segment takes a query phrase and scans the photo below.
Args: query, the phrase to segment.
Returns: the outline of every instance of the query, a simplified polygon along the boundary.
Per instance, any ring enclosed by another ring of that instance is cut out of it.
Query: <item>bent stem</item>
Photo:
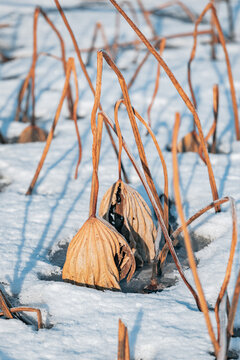
[[[148,124],[151,128],[151,110],[153,105],[158,91],[160,79],[160,73],[161,67],[159,63],[158,62],[157,71],[155,85],[155,86],[152,98],[150,105],[149,105],[147,110],[148,120]],[[160,56],[162,56],[162,54],[165,48],[166,43],[166,39],[164,38],[163,38],[160,43],[159,50]]]
[[[95,26],[92,38],[92,43],[88,53],[87,62],[86,60],[86,65],[89,65],[91,61],[92,54],[94,50],[94,45],[95,45],[98,33],[99,32],[100,32],[104,43],[104,45],[106,49],[109,53],[111,53],[109,43],[108,45],[107,37],[106,37],[103,25],[102,26],[101,22],[97,22],[95,25]]]
[[[81,53],[74,35],[72,30],[62,9],[58,0],[54,0],[57,8],[68,31],[73,43],[74,48],[82,70],[90,88],[93,94],[94,97],[95,95],[95,91],[88,73],[81,56]],[[107,125],[106,125],[108,136],[109,134],[110,140],[111,142],[115,152],[117,155],[117,149],[113,139],[111,135],[110,130]],[[129,182],[122,163],[122,168],[126,182],[127,183]],[[102,110],[101,104],[99,102],[99,109]]]
[[[237,243],[237,216],[235,202],[233,198],[229,197],[230,205],[231,205],[232,221],[232,237],[230,253],[225,275],[223,283],[216,302],[215,309],[215,314],[217,323],[218,333],[218,341],[220,337],[220,325],[219,310],[219,306],[227,289],[228,284],[230,279],[233,262],[234,257]]]
[[[77,125],[77,107],[79,95],[78,94],[78,87],[77,78],[74,60],[73,58],[69,58],[67,63],[66,76],[64,86],[60,100],[51,129],[48,135],[44,149],[40,160],[34,176],[30,185],[26,193],[26,195],[32,194],[33,189],[38,178],[40,172],[44,163],[46,157],[53,138],[55,128],[58,122],[62,107],[63,103],[68,91],[71,72],[73,72],[74,76],[75,87],[76,97],[73,109],[74,111],[74,119],[75,127],[77,134],[79,149],[79,155],[78,162],[76,167],[75,176],[76,177],[79,165],[81,161],[82,151],[80,136]]]
[[[186,14],[193,23],[196,21],[195,16],[189,8],[182,2],[178,0],[174,0],[165,3],[157,7],[157,10],[161,10],[162,9],[176,5],[178,5]],[[156,10],[153,10],[152,13]]]
[[[29,72],[22,85],[18,97],[18,103],[15,117],[15,121],[19,121],[20,114],[21,110],[21,105],[25,92],[29,85],[30,79],[32,80],[31,94],[32,100],[32,125],[35,125],[35,73],[36,63],[38,58],[37,51],[37,26],[40,13],[55,33],[59,40],[61,49],[61,59],[63,66],[65,77],[66,75],[66,64],[65,47],[63,39],[60,33],[44,11],[41,7],[37,7],[34,12],[33,36],[33,46],[32,63]],[[67,96],[68,106],[70,118],[73,118],[73,103],[70,84],[69,85]],[[25,111],[27,111],[27,107]]]
[[[165,225],[160,211],[154,197],[146,180],[143,174],[139,168],[135,159],[131,153],[123,138],[123,147],[134,167],[145,189],[156,215],[164,236],[167,243],[169,247],[170,252],[172,256],[178,271],[182,279],[195,299],[198,309],[201,310],[200,304],[197,293],[195,291],[187,280],[174,248],[172,242],[171,238],[169,236],[167,229]],[[117,134],[116,130],[112,122],[105,112],[101,112],[111,128]]]
[[[108,64],[116,74],[122,91],[125,102],[125,104],[130,122],[132,127],[133,132],[137,146],[143,169],[146,179],[155,199],[156,203],[157,203],[163,217],[163,211],[160,200],[157,193],[151,174],[148,164],[142,141],[140,135],[139,131],[136,124],[136,121],[132,107],[129,96],[126,83],[124,78],[120,71],[115,64],[107,54],[103,51],[99,51],[98,54],[104,58]]]
[[[179,186],[179,175],[178,171],[177,150],[177,140],[178,132],[180,124],[180,116],[177,112],[173,133],[173,141],[172,139],[173,146],[172,150],[173,162],[173,182],[176,206],[182,225],[184,235],[184,239],[185,245],[187,252],[189,264],[191,269],[196,286],[199,296],[200,305],[204,315],[207,327],[212,343],[214,347],[215,355],[217,356],[219,349],[219,345],[214,333],[209,314],[207,304],[201,284],[197,271],[197,267],[195,261],[190,238],[187,228],[182,207]]]
[[[169,230],[169,221],[168,217],[169,215],[168,196],[168,179],[167,168],[165,160],[156,138],[155,135],[150,127],[137,111],[133,108],[133,110],[138,120],[144,125],[151,136],[158,153],[162,166],[163,170],[164,180],[164,200],[163,217],[166,228]]]
[[[198,26],[207,12],[210,10],[212,11],[212,17],[218,34],[219,40],[222,46],[224,52],[228,75],[230,87],[234,117],[236,137],[237,140],[240,140],[239,118],[238,113],[238,109],[235,89],[233,79],[232,71],[224,37],[220,23],[218,19],[215,7],[212,3],[208,3],[208,4],[204,9],[197,20],[195,24],[194,33],[194,42],[190,58],[188,64],[188,77],[189,85],[195,107],[196,107],[196,102],[194,93],[191,80],[191,64],[195,56],[197,43],[197,30]]]
[[[89,217],[93,216],[94,218],[96,215],[97,201],[99,185],[98,178],[98,168],[101,144],[102,126],[103,117],[101,113],[98,116],[98,122],[96,126],[96,117],[97,111],[99,107],[101,94],[102,78],[102,58],[97,53],[97,71],[96,84],[96,88],[93,107],[91,115],[91,128],[93,137],[92,152],[92,161],[93,167],[92,182],[90,200]]]
[[[199,134],[203,151],[207,166],[210,184],[212,192],[213,200],[218,200],[218,193],[214,176],[207,149],[200,121],[198,115],[194,106],[191,101],[188,97],[167,65],[159,54],[156,50],[133,22],[116,2],[115,0],[109,0],[113,5],[121,14],[137,34],[142,41],[148,49],[153,55],[163,68],[167,74],[173,84],[186,105],[193,115],[195,123],[198,129]],[[220,211],[220,207],[216,207],[214,211]]]

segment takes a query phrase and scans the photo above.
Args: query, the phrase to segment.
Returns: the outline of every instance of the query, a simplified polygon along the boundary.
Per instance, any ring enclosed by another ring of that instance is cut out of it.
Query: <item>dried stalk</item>
[[[20,90],[18,97],[18,104],[16,113],[15,118],[16,121],[20,121],[19,120],[21,109],[21,104],[26,90],[29,84],[30,78],[32,81],[31,91],[32,105],[32,125],[35,125],[35,69],[38,56],[37,53],[37,26],[39,15],[40,13],[45,20],[50,26],[57,36],[60,42],[61,50],[61,59],[65,75],[66,75],[66,64],[65,47],[63,39],[60,33],[44,11],[40,7],[36,7],[34,14],[33,35],[33,46],[32,63],[28,74]],[[69,110],[70,118],[73,118],[73,103],[70,85],[69,85],[67,93],[68,108]]]
[[[162,217],[163,215],[162,207],[153,181],[149,168],[147,160],[142,142],[136,123],[136,122],[129,96],[126,83],[124,78],[120,71],[115,64],[107,54],[103,51],[99,51],[98,54],[104,58],[108,64],[116,74],[122,91],[125,102],[125,104],[136,142],[143,169],[149,186],[152,192],[156,202],[161,210],[160,209]]]
[[[135,260],[130,248],[124,238],[109,224],[102,219],[96,217],[96,210],[99,185],[98,178],[98,169],[102,132],[102,126],[103,118],[102,113],[98,114],[98,122],[96,126],[96,117],[100,102],[101,90],[102,59],[98,54],[98,59],[96,89],[91,117],[91,128],[93,136],[92,157],[93,168],[90,201],[89,217],[71,241],[68,248],[66,259],[63,269],[62,276],[64,280],[72,282],[75,284],[95,287],[103,289],[120,289],[119,283],[121,279],[127,276],[127,282],[131,279],[135,270]]]
[[[214,120],[212,125],[206,137],[205,138],[206,143],[212,135],[213,136],[213,140],[211,148],[211,153],[216,153],[216,133],[218,116],[219,100],[219,91],[218,86],[216,83],[213,87],[213,110]]]
[[[147,182],[146,183],[146,179],[139,168],[134,158],[123,139],[123,147],[125,151],[132,163],[145,189],[152,205],[156,215],[166,241],[168,244],[170,252],[176,265],[178,271],[182,279],[192,294],[196,302],[198,308],[200,311],[200,305],[199,301],[198,296],[195,291],[189,283],[186,278],[184,274],[184,272],[175,251],[173,246],[172,241],[169,236],[168,232],[166,228],[159,209],[154,197]],[[102,112],[103,115],[105,119],[111,127],[114,132],[116,133],[116,129],[115,129],[114,125],[106,113]]]
[[[90,49],[88,53],[88,55],[86,63],[87,66],[90,65],[92,54],[94,50],[94,46],[96,42],[98,32],[100,32],[103,40],[104,45],[106,49],[109,53],[111,53],[109,43],[108,45],[107,37],[106,37],[103,25],[102,26],[101,22],[97,22],[95,25],[94,31],[92,39],[92,43]]]
[[[69,58],[68,63],[67,61],[66,77],[65,81],[64,86],[60,100],[51,129],[48,135],[44,149],[33,179],[25,195],[30,195],[32,192],[41,170],[46,157],[53,138],[54,133],[61,111],[64,100],[67,94],[70,78],[71,73],[73,72],[75,85],[76,98],[74,103],[73,112],[73,116],[78,140],[79,150],[79,156],[78,161],[75,172],[75,178],[77,177],[78,167],[80,163],[82,155],[82,149],[80,137],[77,125],[77,108],[79,95],[78,90],[78,84],[76,70],[74,60],[73,58]]]
[[[228,333],[228,337],[232,336],[233,334],[233,328],[235,315],[236,315],[239,298],[240,290],[240,271],[239,271],[237,279],[235,286],[234,292],[230,309],[228,317],[228,325],[227,329]]]
[[[140,63],[139,64],[134,73],[128,84],[128,90],[130,89],[139,73],[142,67],[148,58],[150,54],[150,52],[147,52]]]
[[[216,139],[217,139],[216,135],[217,125],[218,118],[219,100],[219,91],[218,86],[216,83],[213,88],[213,104],[214,122],[214,127],[213,138],[212,142],[211,151],[212,153],[216,153]]]
[[[95,91],[88,73],[81,56],[80,50],[72,30],[62,9],[58,0],[54,0],[57,8],[69,33],[73,43],[74,48],[82,70],[90,88],[94,96],[95,96]],[[110,130],[106,124],[106,126],[107,132],[110,138],[110,140],[114,149],[115,153],[117,152],[117,149],[113,139],[110,133]],[[125,179],[127,183],[129,182],[124,169],[123,165],[122,163],[122,168]],[[101,104],[99,104],[99,109],[102,110]]]
[[[9,319],[13,319],[14,318],[12,314],[16,314],[16,317],[21,320],[25,322],[26,322],[24,318],[21,318],[18,314],[18,312],[36,312],[37,314],[38,330],[42,328],[43,328],[42,317],[41,312],[39,309],[28,307],[21,306],[19,307],[12,307],[8,300],[5,297],[2,291],[0,289],[0,309],[1,307],[2,311],[0,311],[0,316],[4,316]]]
[[[112,47],[114,56],[113,57],[114,60],[116,60],[118,48],[122,46],[118,43],[118,42],[120,31],[119,32],[120,26],[120,16],[118,12],[116,12],[115,32],[115,33]],[[136,12],[130,1],[122,1],[121,4],[121,6],[126,5],[128,6],[133,18],[136,23],[138,23],[138,20]],[[135,46],[137,50],[137,48],[138,44],[136,42]],[[95,49],[95,51],[100,50],[99,48],[97,49]],[[105,50],[107,50],[106,48]]]
[[[127,328],[121,320],[120,318],[119,320],[118,341],[118,360],[130,360],[130,352],[129,345],[128,332]]]
[[[117,47],[122,49],[130,47],[136,47],[142,43],[142,41],[138,39],[130,41],[128,41],[116,44]],[[168,35],[163,36],[166,40],[171,39],[179,38],[184,37],[192,37],[194,33],[192,32],[183,32],[185,33],[180,33]],[[151,42],[156,42],[157,40],[157,48],[159,43],[163,38],[162,38],[158,36],[155,36],[148,40]],[[210,34],[211,36],[211,30],[202,30],[197,32],[197,35],[203,35]],[[105,48],[103,47],[94,47],[93,50],[96,51],[101,50],[105,50]],[[90,50],[90,48],[84,48],[80,50],[83,53],[89,52]],[[112,49],[116,48],[115,47],[114,43],[112,46]],[[113,57],[114,59],[116,58],[114,57]]]
[[[194,42],[192,50],[188,64],[188,77],[189,85],[194,104],[196,108],[196,101],[192,85],[191,78],[191,64],[195,56],[197,43],[197,34],[196,36],[198,26],[207,12],[210,10],[212,11],[212,15],[216,29],[217,29],[219,40],[222,46],[224,52],[228,75],[230,87],[234,117],[236,137],[237,140],[240,140],[240,136],[239,121],[237,101],[236,96],[233,79],[230,61],[229,58],[223,33],[221,27],[220,23],[217,16],[216,10],[212,3],[209,3],[204,9],[197,20],[195,24],[194,33]]]
[[[198,292],[201,309],[203,312],[210,337],[214,348],[215,354],[217,356],[219,349],[219,344],[215,336],[209,315],[208,307],[200,281],[197,271],[197,267],[195,261],[194,254],[192,249],[190,237],[187,228],[182,207],[180,194],[179,187],[179,175],[178,171],[177,150],[177,140],[178,132],[180,124],[180,116],[177,112],[173,133],[173,142],[172,140],[173,146],[172,150],[173,162],[173,182],[175,198],[176,206],[182,225],[184,236],[184,240],[187,252],[189,264],[192,271],[193,276],[196,286]]]
[[[233,262],[236,247],[237,243],[237,218],[235,202],[233,198],[229,198],[230,203],[231,207],[232,217],[232,237],[230,253],[225,275],[223,283],[216,302],[215,309],[215,314],[217,323],[218,333],[218,340],[220,337],[220,327],[219,310],[219,306],[221,301],[223,297],[226,292],[228,284],[230,279]]]
[[[218,199],[218,194],[214,176],[207,149],[206,146],[201,125],[199,118],[194,106],[180,85],[171,71],[167,65],[158,53],[147,39],[127,15],[116,2],[115,0],[109,0],[114,6],[121,14],[137,34],[142,41],[148,49],[154,56],[166,72],[179,94],[182,98],[188,108],[192,113],[198,130],[201,142],[201,145],[203,149],[204,157],[206,161],[209,176],[209,180],[212,192],[213,200]],[[215,211],[221,211],[217,206]]]
[[[169,230],[169,219],[168,192],[168,176],[166,163],[156,138],[153,132],[150,127],[136,110],[136,109],[133,108],[135,115],[140,122],[144,125],[151,136],[156,148],[162,165],[164,178],[164,200],[163,217],[166,228]]]
[[[159,10],[176,5],[178,5],[186,14],[193,23],[195,23],[195,19],[196,20],[195,16],[187,6],[182,2],[177,0],[172,0],[174,1],[170,1],[159,6],[155,9],[150,12],[153,13],[157,11],[155,10]]]
[[[153,25],[150,18],[149,13],[144,7],[142,2],[141,0],[137,0],[139,6],[144,18],[152,33],[152,36],[156,36],[157,35]]]
[[[160,79],[160,71],[161,67],[159,63],[158,62],[157,71],[155,85],[155,86],[151,102],[149,106],[148,107],[147,112],[148,120],[148,124],[151,128],[151,110],[158,91]],[[160,43],[159,50],[160,56],[162,56],[162,54],[165,48],[166,43],[166,39],[164,38],[163,38]]]

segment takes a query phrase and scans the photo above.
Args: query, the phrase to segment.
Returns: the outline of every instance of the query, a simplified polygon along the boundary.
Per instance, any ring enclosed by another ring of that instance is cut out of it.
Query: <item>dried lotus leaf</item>
[[[180,152],[197,152],[199,151],[200,143],[199,137],[195,131],[193,131],[185,135],[177,145],[177,151]]]
[[[131,248],[135,250],[136,259],[139,255],[144,262],[148,262],[154,259],[155,255],[155,248],[154,244],[157,232],[153,222],[150,209],[139,193],[133,188],[119,180],[108,189],[101,202],[99,210],[99,215],[108,221],[117,228],[118,231],[126,238],[129,243]]]
[[[99,288],[110,289],[120,289],[119,281],[128,274],[127,280],[130,280],[135,270],[135,260],[130,248],[125,240],[110,224],[103,220],[92,216],[86,221],[72,240],[69,245],[65,263],[63,268],[62,277],[65,280],[80,285],[85,285]]]
[[[42,129],[34,125],[30,125],[24,129],[20,135],[18,141],[18,143],[39,142],[43,142],[45,141],[47,137],[47,133]]]

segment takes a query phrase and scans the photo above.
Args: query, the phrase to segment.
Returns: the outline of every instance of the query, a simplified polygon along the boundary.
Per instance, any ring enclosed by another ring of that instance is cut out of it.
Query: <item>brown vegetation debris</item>
[[[119,180],[109,188],[105,194],[100,204],[99,211],[99,215],[112,224],[124,237],[128,242],[136,257],[137,262],[140,261],[140,264],[144,262],[149,262],[155,258],[155,249],[154,244],[157,233],[154,223],[153,223],[151,211],[146,203],[139,193],[134,189],[120,180]]]

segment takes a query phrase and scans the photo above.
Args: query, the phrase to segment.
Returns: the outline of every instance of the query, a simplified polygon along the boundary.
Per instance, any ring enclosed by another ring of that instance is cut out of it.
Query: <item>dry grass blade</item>
[[[197,20],[195,24],[194,33],[194,42],[192,50],[188,64],[188,77],[189,85],[195,107],[196,107],[196,101],[192,85],[191,78],[191,64],[195,56],[197,43],[197,30],[198,26],[207,12],[211,9],[214,23],[217,30],[218,36],[224,52],[226,62],[229,81],[231,93],[234,116],[235,127],[236,135],[237,140],[240,140],[240,136],[239,121],[237,101],[233,78],[230,61],[229,58],[224,37],[219,20],[218,19],[215,7],[212,3],[209,3],[204,9]]]
[[[157,71],[155,85],[155,86],[151,102],[148,107],[147,111],[148,119],[148,123],[151,128],[151,110],[153,106],[155,98],[156,98],[157,92],[159,87],[160,77],[160,71],[161,67],[159,63],[158,62]],[[166,43],[166,39],[164,38],[163,38],[160,43],[159,50],[160,56],[162,56],[162,54],[165,48]]]
[[[206,162],[209,176],[209,180],[213,196],[213,200],[218,200],[218,194],[215,180],[207,149],[205,143],[201,125],[198,115],[194,106],[184,91],[167,65],[158,53],[147,39],[127,15],[116,2],[115,0],[109,0],[114,6],[121,14],[137,34],[142,41],[148,49],[154,56],[166,72],[168,76],[185,103],[189,110],[192,112],[196,126],[197,126],[201,142],[201,144]],[[215,211],[221,211],[217,206]]]
[[[176,119],[174,128],[173,133],[173,147],[172,151],[173,161],[173,181],[176,206],[182,225],[184,236],[184,240],[187,252],[190,267],[192,271],[193,276],[199,296],[200,305],[204,315],[208,330],[212,343],[214,347],[215,355],[217,356],[219,349],[219,345],[214,333],[213,329],[209,315],[207,303],[204,294],[197,271],[197,267],[195,261],[190,238],[185,220],[181,202],[179,187],[178,160],[177,162],[177,141],[178,131],[180,124],[180,115],[176,113]]]
[[[118,360],[130,360],[130,352],[129,345],[128,332],[127,328],[121,320],[120,318],[119,320],[118,339]]]
[[[74,114],[74,121],[78,140],[79,150],[79,156],[77,166],[76,165],[75,178],[77,175],[77,171],[81,160],[82,152],[81,142],[79,133],[77,125],[77,117],[78,93],[78,87],[76,71],[73,57],[68,59],[67,66],[66,77],[64,86],[58,107],[55,116],[50,132],[49,132],[43,152],[32,181],[25,195],[30,195],[32,192],[41,170],[46,157],[53,138],[55,128],[57,124],[61,111],[63,103],[67,93],[70,79],[71,72],[73,72],[75,84],[76,97],[73,110]]]

